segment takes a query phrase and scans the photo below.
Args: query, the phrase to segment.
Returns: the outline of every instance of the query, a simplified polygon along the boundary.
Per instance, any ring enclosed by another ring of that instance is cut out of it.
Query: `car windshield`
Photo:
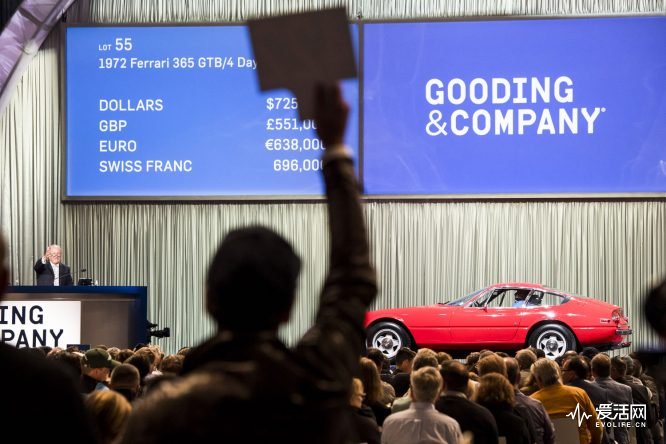
[[[444,303],[445,305],[460,306],[464,305],[467,302],[472,299],[480,293],[486,289],[479,289],[481,290],[477,290],[470,294],[461,298],[451,301]]]

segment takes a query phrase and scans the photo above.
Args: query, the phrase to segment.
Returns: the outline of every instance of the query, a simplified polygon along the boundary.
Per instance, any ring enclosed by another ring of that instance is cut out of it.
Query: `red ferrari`
[[[606,350],[626,347],[630,345],[629,337],[632,333],[622,309],[618,306],[590,298],[572,295],[537,284],[521,283],[507,283],[492,285],[455,300],[434,305],[371,311],[366,314],[367,346],[378,348],[389,358],[393,358],[401,347],[425,347],[456,354],[483,349],[513,351],[531,345],[544,351],[547,357],[553,359],[562,355],[566,350],[578,350],[586,346],[593,346],[601,350]]]

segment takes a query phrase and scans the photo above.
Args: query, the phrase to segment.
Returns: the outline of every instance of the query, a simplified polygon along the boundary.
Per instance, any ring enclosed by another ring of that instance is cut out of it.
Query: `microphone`
[[[81,275],[79,275],[79,280],[77,284],[77,285],[82,286],[93,286],[92,279],[91,279],[87,277],[87,268],[81,268],[79,271],[80,274],[83,273],[85,274],[85,277],[81,277]]]

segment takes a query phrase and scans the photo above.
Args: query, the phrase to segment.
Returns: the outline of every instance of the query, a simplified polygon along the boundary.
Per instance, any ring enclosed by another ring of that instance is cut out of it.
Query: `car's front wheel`
[[[572,332],[567,328],[558,324],[547,324],[539,327],[529,336],[529,344],[538,349],[543,350],[547,358],[554,359],[559,357],[569,350],[576,350],[576,341]]]
[[[373,347],[379,349],[388,359],[392,360],[396,355],[400,348],[405,347],[409,347],[412,345],[409,335],[402,326],[392,322],[380,322],[368,328],[367,341],[368,347]]]

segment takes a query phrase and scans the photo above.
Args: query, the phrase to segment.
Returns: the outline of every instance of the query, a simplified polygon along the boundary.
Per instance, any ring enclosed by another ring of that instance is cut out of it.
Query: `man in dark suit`
[[[594,383],[607,390],[609,403],[627,405],[633,403],[631,388],[623,384],[621,384],[611,379],[611,359],[606,353],[598,353],[592,360],[592,373],[594,377]],[[626,422],[616,421],[609,421],[605,418],[604,423],[610,422],[613,425],[612,432],[614,440],[619,444],[627,444],[630,442],[629,431]]]
[[[576,356],[565,360],[562,369],[562,379],[565,384],[583,389],[589,396],[594,406],[598,409],[600,405],[609,403],[608,391],[603,387],[586,380],[587,375],[589,370],[587,362],[580,356]]]
[[[587,376],[590,371],[588,364],[582,356],[574,356],[564,360],[562,368],[562,379],[564,384],[582,389],[588,394],[596,410],[600,412],[600,405],[609,403],[609,395],[607,389],[599,385],[586,380]],[[612,443],[610,434],[612,430],[604,428],[604,435],[602,439],[602,443]]]
[[[37,274],[37,285],[52,286],[68,286],[73,285],[73,280],[70,268],[61,262],[62,250],[60,246],[56,245],[50,245],[47,249],[43,256],[34,264],[34,269]]]
[[[635,384],[631,378],[627,376],[627,365],[621,356],[614,356],[611,360],[611,378],[617,382],[630,387],[632,396],[633,403],[646,406],[646,418],[645,416],[646,427],[636,426],[636,439],[638,444],[653,444],[653,439],[651,430],[654,426],[656,421],[650,403],[651,395],[649,390],[641,384]]]
[[[444,381],[444,391],[441,397],[436,401],[435,409],[452,417],[458,422],[463,433],[469,430],[473,435],[473,443],[478,444],[491,443],[498,444],[498,430],[496,422],[491,412],[484,407],[468,399],[466,394],[469,380],[468,372],[463,364],[457,361],[447,361],[442,364],[440,372]]]
[[[514,388],[515,402],[514,411],[525,420],[532,442],[538,444],[553,444],[555,441],[555,433],[554,426],[547,413],[542,403],[523,394],[519,389],[520,380],[521,379],[519,362],[514,358],[510,357],[504,357],[504,362],[506,366],[507,374],[507,378]]]

